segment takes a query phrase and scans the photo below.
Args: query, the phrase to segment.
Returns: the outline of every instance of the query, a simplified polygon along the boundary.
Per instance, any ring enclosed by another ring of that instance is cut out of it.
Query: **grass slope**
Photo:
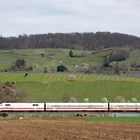
[[[76,64],[80,65],[84,63],[86,63],[92,66],[100,66],[103,64],[104,58],[108,51],[92,54],[92,51],[88,51],[76,50],[72,51],[77,55],[84,55],[84,57],[72,57],[74,58],[69,57],[69,49],[30,49],[26,50],[1,50],[0,53],[0,70],[8,68],[15,62],[17,58],[22,58],[26,60],[28,66],[30,66],[35,63],[39,65],[38,66],[37,70],[42,70],[46,67],[56,68],[60,63],[60,61],[64,62],[62,63],[69,67],[71,66],[75,66]],[[43,58],[42,59],[41,54],[45,54],[45,57]]]
[[[23,91],[28,94],[26,98],[25,98],[23,102],[63,102],[62,97],[64,94],[68,94],[72,97],[76,98],[78,102],[83,102],[84,97],[85,98],[89,98],[90,102],[101,102],[102,97],[107,97],[110,102],[113,102],[116,96],[120,96],[119,95],[124,97],[126,101],[129,101],[134,97],[138,99],[139,102],[140,100],[140,93],[139,95],[140,87],[140,79],[138,78],[131,78],[115,76],[110,76],[96,75],[92,74],[92,75],[77,74],[77,78],[73,81],[70,81],[68,77],[68,73],[62,73],[38,74],[33,73],[35,74],[30,73],[28,77],[24,77],[24,73],[6,73],[4,74],[0,74],[0,82],[3,83],[7,81],[16,81],[16,85],[18,90]]]
[[[74,58],[69,57],[69,49],[53,49],[49,48],[47,49],[35,49],[17,50],[0,50],[0,70],[6,69],[11,67],[10,66],[16,61],[17,58],[22,58],[26,60],[28,66],[30,66],[35,63],[36,64],[38,64],[37,70],[42,70],[46,67],[51,68],[56,68],[60,63],[61,60],[65,66],[69,67],[77,65],[81,65],[85,63],[90,65],[93,66],[99,67],[103,65],[105,56],[111,51],[105,50],[103,50],[97,53],[93,53],[92,55],[92,51],[80,50],[73,50],[74,54],[77,55],[83,55],[83,57],[72,57]],[[124,61],[120,62],[119,61],[120,65],[124,65],[127,67],[135,63],[135,64],[139,64],[140,60],[140,50],[135,50],[133,51],[132,51],[128,59]],[[45,57],[43,58],[42,59],[41,54],[45,54]]]

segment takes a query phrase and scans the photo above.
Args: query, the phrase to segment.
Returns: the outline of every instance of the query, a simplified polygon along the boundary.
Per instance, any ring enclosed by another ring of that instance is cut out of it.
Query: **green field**
[[[113,102],[116,96],[122,96],[125,98],[126,102],[131,100],[133,97],[137,98],[138,102],[140,101],[140,79],[138,78],[132,78],[117,76],[106,76],[102,75],[86,74],[77,74],[77,78],[73,81],[69,80],[69,74],[67,73],[52,73],[46,74],[40,73],[29,73],[28,77],[24,77],[24,73],[1,73],[0,76],[0,82],[3,83],[7,81],[15,81],[17,89],[26,93],[27,95],[23,102],[63,102],[62,97],[63,95],[68,94],[68,95],[77,99],[77,102],[83,102],[84,97],[85,98],[89,98],[89,102],[101,102],[101,99],[104,97],[108,98],[109,102]]]
[[[140,118],[138,117],[89,117],[82,119],[88,121],[102,122],[133,122],[140,123]]]
[[[103,64],[105,56],[110,51],[101,51],[96,53],[92,53],[92,51],[76,50],[72,51],[78,56],[82,55],[84,57],[75,57],[73,58],[69,57],[69,49],[29,49],[27,50],[0,50],[0,70],[6,69],[10,67],[15,62],[17,58],[22,58],[26,60],[27,66],[31,66],[33,64],[37,64],[36,71],[32,72],[26,77],[24,77],[25,72],[9,73],[10,72],[4,73],[5,72],[0,73],[0,83],[2,84],[7,81],[15,81],[17,90],[26,93],[26,97],[22,102],[63,102],[62,98],[65,94],[75,98],[79,102],[83,102],[84,98],[89,98],[89,102],[100,102],[103,97],[107,98],[109,102],[114,102],[114,99],[118,96],[123,96],[126,102],[131,101],[132,98],[136,98],[139,103],[140,101],[140,78],[132,78],[125,76],[112,76],[92,74],[84,74],[80,73],[76,74],[76,78],[73,82],[69,80],[69,73],[56,73],[58,72],[50,73],[46,73],[48,74],[43,73],[44,68],[46,67],[50,69],[52,68],[56,70],[56,66],[60,65],[60,61],[69,68],[74,67],[76,65],[80,66],[83,64],[87,64],[91,66],[95,66],[99,69]],[[129,65],[135,62],[138,64],[140,59],[140,51],[134,49],[131,53],[129,58],[125,61],[120,62],[120,66],[122,64]],[[45,56],[43,59],[41,56],[42,52]]]

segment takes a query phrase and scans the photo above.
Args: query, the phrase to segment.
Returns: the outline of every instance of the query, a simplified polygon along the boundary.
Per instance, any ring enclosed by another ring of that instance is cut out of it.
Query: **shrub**
[[[26,61],[23,59],[17,59],[15,63],[14,62],[14,66],[13,64],[11,68],[13,70],[19,71],[24,70],[26,70]]]
[[[27,71],[33,71],[33,67],[31,66],[30,65],[27,69]]]
[[[7,82],[2,86],[0,88],[0,102],[17,102],[22,100],[22,99],[27,95],[20,92],[17,92],[15,86],[15,81],[14,83],[12,82],[13,83]]]
[[[89,69],[89,65],[87,63],[83,63],[80,67],[80,72],[84,72],[84,73]]]
[[[115,98],[115,102],[122,103],[126,102],[125,101],[125,100],[122,96],[118,96]]]
[[[37,63],[33,63],[32,66],[32,71],[34,71],[38,68],[38,64]]]
[[[26,64],[26,61],[23,59],[17,59],[15,63],[16,67],[19,68],[25,68]]]
[[[68,78],[71,82],[72,81],[76,80],[77,75],[75,74],[69,74]]]
[[[45,56],[45,55],[46,54],[42,53],[40,54],[43,59]]]
[[[67,71],[67,67],[64,66],[64,65],[61,65],[57,66],[57,72],[62,72]]]
[[[104,103],[108,103],[108,99],[105,97],[104,97],[100,100]]]
[[[120,75],[120,70],[118,62],[117,61],[114,67],[114,71],[116,75]]]
[[[4,86],[11,87],[11,83],[8,81],[6,81],[4,85]]]
[[[73,97],[70,97],[70,102],[76,103],[77,101],[77,99]]]
[[[131,101],[133,102],[137,102],[137,99],[136,98],[132,98]]]
[[[85,103],[89,102],[89,98],[84,98],[83,100]]]
[[[69,56],[72,57],[74,57],[74,54],[72,50],[69,51]]]
[[[117,61],[115,62],[126,60],[129,56],[130,52],[129,49],[115,49],[113,50],[107,55],[105,59],[105,63],[104,66],[109,64],[110,63],[114,61]]]
[[[48,71],[48,69],[46,68],[44,68],[44,73],[47,73]]]

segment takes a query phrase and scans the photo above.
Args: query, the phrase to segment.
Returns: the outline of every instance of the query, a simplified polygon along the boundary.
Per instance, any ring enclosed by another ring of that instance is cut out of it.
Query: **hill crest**
[[[0,37],[0,49],[26,49],[31,48],[29,49],[42,48],[58,48],[77,49],[82,49],[87,50],[85,49],[92,50],[105,48],[122,47],[127,47],[136,48],[140,48],[140,38],[138,37],[126,34],[118,33],[103,32],[99,32],[93,33],[94,32],[86,33],[81,33],[75,32],[77,33],[55,33],[41,34],[29,35],[23,34],[25,35],[20,35],[17,37]]]

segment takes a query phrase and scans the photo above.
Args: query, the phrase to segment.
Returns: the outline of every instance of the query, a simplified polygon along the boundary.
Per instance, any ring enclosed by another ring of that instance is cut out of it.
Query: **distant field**
[[[140,123],[140,118],[138,117],[87,117],[89,118],[85,118],[83,119],[89,121],[102,122],[135,122]]]
[[[69,49],[53,49],[49,48],[47,49],[35,49],[17,50],[0,50],[0,70],[6,69],[10,68],[12,64],[16,61],[17,58],[22,58],[26,60],[27,66],[30,66],[34,64],[36,64],[39,66],[35,69],[38,71],[42,70],[46,67],[48,68],[52,68],[56,69],[56,68],[60,63],[60,61],[69,68],[74,66],[77,65],[87,64],[91,66],[101,67],[103,65],[105,56],[111,51],[106,50],[98,51],[100,52],[93,53],[93,51],[81,50],[73,50],[74,54],[83,57],[72,57],[74,58],[69,57]],[[140,50],[135,50],[133,51],[132,51],[128,59],[124,61],[120,62],[119,61],[120,65],[130,66],[132,64],[139,64],[140,60]],[[41,54],[45,54],[45,57],[43,58],[42,59]]]
[[[84,97],[85,98],[89,98],[90,103],[91,102],[101,102],[102,97],[107,97],[110,102],[114,101],[115,97],[119,96],[123,96],[124,97],[126,101],[131,101],[131,98],[135,97],[139,102],[140,100],[140,93],[139,95],[140,87],[140,79],[138,78],[133,78],[114,76],[108,76],[89,74],[91,75],[81,74],[77,74],[77,78],[73,81],[69,81],[69,74],[67,73],[53,73],[47,74],[31,73],[30,72],[28,77],[24,77],[24,73],[3,73],[1,74],[0,75],[0,82],[3,83],[7,81],[15,81],[16,83],[17,89],[20,91],[24,91],[27,95],[27,97],[22,101],[25,102],[63,102],[62,97],[64,94],[68,94],[68,95],[77,99],[77,102],[83,102]]]

